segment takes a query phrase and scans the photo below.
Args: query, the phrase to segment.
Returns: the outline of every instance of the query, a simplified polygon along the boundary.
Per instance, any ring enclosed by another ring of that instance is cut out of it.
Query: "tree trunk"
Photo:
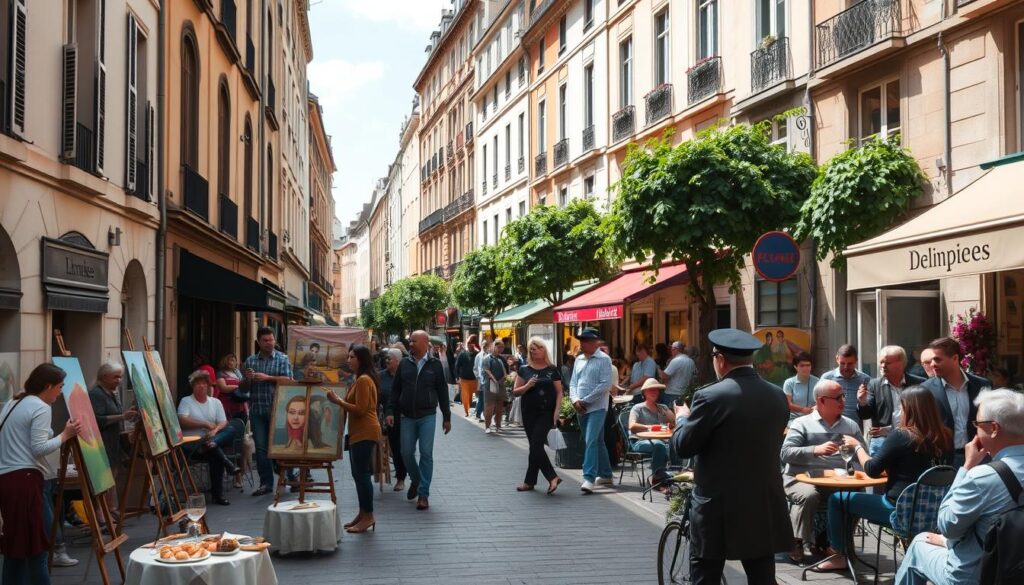
[[[712,346],[708,339],[708,335],[716,326],[716,301],[713,282],[701,275],[699,285],[700,294],[695,295],[698,304],[699,314],[697,336],[697,345],[699,352],[697,363],[700,384],[712,383],[716,378],[712,363]]]

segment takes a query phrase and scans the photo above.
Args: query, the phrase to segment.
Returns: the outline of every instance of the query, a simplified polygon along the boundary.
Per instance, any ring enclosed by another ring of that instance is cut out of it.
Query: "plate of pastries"
[[[158,561],[170,564],[180,564],[198,562],[208,558],[212,552],[205,542],[193,542],[171,545],[165,545],[160,547],[157,551],[156,557]],[[217,548],[215,544],[213,548]]]

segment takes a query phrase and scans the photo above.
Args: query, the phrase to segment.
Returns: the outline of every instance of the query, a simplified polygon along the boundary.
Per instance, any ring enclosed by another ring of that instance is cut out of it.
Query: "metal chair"
[[[245,423],[241,419],[235,418],[228,419],[228,427],[232,429],[234,434],[232,443],[226,453],[231,460],[233,464],[242,469],[242,450],[246,429]],[[246,478],[252,488],[252,479],[251,474]]]
[[[619,485],[621,485],[625,464],[628,463],[632,465],[632,472],[635,476],[638,464],[640,469],[639,482],[642,489],[646,488],[646,475],[644,467],[644,463],[651,459],[650,455],[642,452],[633,450],[629,437],[629,433],[628,429],[630,409],[623,409],[617,416],[618,427],[623,438],[625,449],[622,463],[620,465],[620,470]]]

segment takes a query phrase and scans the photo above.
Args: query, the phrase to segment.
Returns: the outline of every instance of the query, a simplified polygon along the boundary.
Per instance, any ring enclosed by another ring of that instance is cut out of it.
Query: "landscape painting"
[[[114,487],[114,480],[109,461],[89,396],[84,376],[77,358],[71,357],[53,357],[53,364],[65,370],[66,376],[62,392],[70,417],[80,422],[82,429],[77,438],[90,489],[93,494],[101,494]]]
[[[169,448],[154,390],[151,384],[148,370],[143,352],[139,351],[123,351],[126,368],[133,387],[136,401],[142,420],[144,430],[152,455],[164,454]]]
[[[279,385],[275,397],[272,413],[270,442],[268,451],[271,458],[322,461],[332,461],[341,458],[343,445],[342,434],[345,423],[345,411],[327,399],[327,392],[332,390],[344,399],[347,392],[347,386],[332,384],[321,385],[301,384]]]
[[[172,446],[179,446],[183,441],[183,433],[177,415],[174,398],[169,386],[159,353],[155,351],[145,351],[144,353],[159,408],[161,412],[167,436]]]

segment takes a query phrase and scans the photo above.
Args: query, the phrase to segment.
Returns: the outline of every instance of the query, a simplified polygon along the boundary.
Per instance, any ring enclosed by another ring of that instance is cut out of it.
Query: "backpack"
[[[986,535],[983,544],[983,552],[981,560],[979,585],[1007,585],[1024,583],[1024,505],[1020,505],[1020,497],[1023,490],[1020,482],[1006,464],[1002,461],[994,461],[987,464],[997,471],[1012,499],[1018,506],[1000,514]]]

